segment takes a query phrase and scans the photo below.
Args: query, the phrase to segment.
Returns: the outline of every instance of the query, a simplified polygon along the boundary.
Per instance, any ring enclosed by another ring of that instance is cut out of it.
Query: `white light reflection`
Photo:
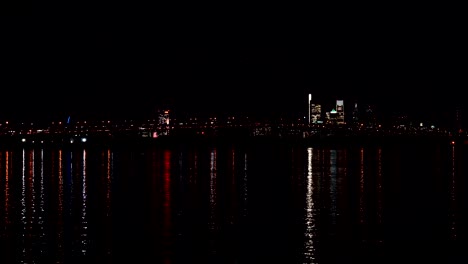
[[[106,180],[106,215],[110,217],[111,211],[111,189],[112,183],[113,163],[113,151],[112,153],[110,149],[108,150],[107,151],[107,161]]]
[[[364,165],[364,150],[362,147],[360,150],[360,165],[359,184],[359,220],[361,224],[364,224],[365,220],[365,201],[364,197],[365,193],[364,186],[364,176],[365,172]]]
[[[330,150],[330,200],[331,198],[330,212],[332,224],[335,225],[337,220],[337,167],[337,151],[335,150]]]
[[[230,197],[232,197],[231,201],[232,203],[232,207],[229,211],[229,220],[228,220],[230,224],[234,224],[236,221],[236,214],[233,212],[237,212],[238,208],[236,207],[238,206],[236,196],[236,178],[235,157],[235,151],[234,147],[231,151],[231,157],[232,161],[231,166],[231,174],[230,193]]]
[[[21,263],[23,263],[27,262],[26,258],[28,254],[27,249],[28,251],[27,242],[27,237],[29,228],[27,220],[27,205],[26,201],[27,197],[26,198],[27,192],[27,185],[26,187],[27,176],[26,167],[27,169],[26,161],[27,163],[26,156],[26,151],[27,150],[23,149],[22,154],[22,178],[21,201],[21,222],[22,226],[21,235],[21,253],[22,251],[21,258]]]
[[[39,181],[40,181],[39,200],[39,204],[38,225],[40,230],[39,233],[39,241],[42,243],[39,250],[42,257],[43,253],[44,255],[45,245],[45,227],[44,220],[45,216],[44,199],[44,156],[43,149],[41,149],[40,160],[40,172],[39,177],[40,177]]]
[[[452,145],[451,152],[451,162],[452,160],[451,167],[450,184],[449,188],[450,192],[450,225],[449,227],[450,237],[454,241],[457,237],[457,233],[456,208],[456,164],[455,149],[455,145]]]
[[[111,236],[112,229],[111,208],[112,204],[111,203],[112,177],[113,179],[113,153],[109,148],[107,151],[107,160],[106,181],[106,209],[107,223],[106,228],[107,226],[107,232],[106,236]],[[109,241],[106,245],[106,254],[110,256],[112,252],[111,248],[111,244]]]
[[[10,205],[9,200],[10,196],[9,191],[9,179],[10,163],[9,159],[10,159],[9,151],[6,151],[5,154],[5,186],[4,190],[5,200],[5,224],[8,226],[10,224],[9,215],[9,209]]]
[[[57,227],[58,227],[57,234],[57,253],[56,255],[57,263],[60,263],[63,258],[64,238],[64,231],[63,210],[64,188],[63,169],[62,165],[63,161],[63,154],[61,148],[58,153],[58,197],[57,220],[58,218]]]
[[[377,164],[377,223],[380,227],[382,225],[383,217],[383,188],[382,167],[382,149],[378,147]],[[378,237],[378,242],[382,242],[382,237]]]
[[[308,155],[307,164],[308,165],[306,183],[306,203],[305,226],[305,234],[304,256],[307,263],[316,263],[316,249],[314,241],[316,234],[315,212],[316,210],[314,202],[314,194],[313,171],[313,148],[308,148],[307,151]]]
[[[247,205],[248,197],[248,178],[247,159],[247,153],[245,153],[244,156],[244,165],[243,184],[243,189],[242,193],[243,199],[243,215],[244,217],[248,215],[248,209]]]
[[[36,221],[35,222],[36,212],[36,203],[35,205],[36,198],[36,194],[34,186],[35,184],[35,151],[31,149],[30,153],[29,170],[29,178],[30,176],[29,185],[29,189],[31,192],[30,204],[31,204],[32,217],[29,220],[30,229]]]
[[[165,150],[163,155],[163,164],[164,168],[163,173],[163,181],[164,179],[163,188],[164,195],[163,212],[163,239],[167,241],[173,236],[172,231],[172,212],[171,208],[172,204],[171,185],[171,155],[172,155],[170,150]],[[169,262],[169,256],[165,255],[164,263]],[[165,249],[166,253],[170,251],[170,249]],[[169,246],[171,245],[166,245]]]
[[[216,149],[212,149],[210,156],[210,193],[209,197],[210,207],[210,217],[209,221],[210,241],[210,247],[214,255],[216,253],[215,240],[215,235],[217,227],[216,211],[217,209],[217,187],[216,189],[217,181],[217,153]]]
[[[87,205],[87,183],[86,162],[87,164],[86,155],[86,150],[83,150],[82,157],[82,187],[81,185],[82,192],[81,201],[82,199],[81,214],[81,252],[82,256],[87,254],[88,239],[88,228]]]

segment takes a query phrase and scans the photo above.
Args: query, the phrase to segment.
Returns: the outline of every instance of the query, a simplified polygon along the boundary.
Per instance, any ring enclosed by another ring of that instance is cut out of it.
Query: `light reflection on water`
[[[108,259],[112,254],[112,247],[111,245],[112,237],[112,188],[114,165],[113,152],[109,149],[104,152],[105,168],[106,168],[105,173],[105,210],[104,223],[107,223],[104,228],[105,232],[105,237],[104,241],[105,245],[105,250],[104,254]]]
[[[337,187],[337,176],[338,172],[337,159],[337,150],[330,150],[330,171],[329,175],[330,179],[329,188],[329,193],[331,202],[330,207],[331,223],[334,227],[335,226],[337,222],[337,194],[338,196]]]
[[[81,211],[80,232],[81,232],[80,237],[81,251],[81,255],[87,255],[88,241],[88,227],[87,204],[87,184],[86,161],[86,150],[83,150],[82,157],[82,164],[81,179],[82,183],[81,188]]]
[[[209,206],[210,210],[209,217],[209,223],[208,223],[210,232],[209,234],[210,238],[209,245],[212,256],[217,254],[217,242],[216,238],[218,225],[217,227],[217,206],[218,208],[217,199],[217,152],[215,148],[211,150],[210,157],[210,163],[209,198]]]
[[[57,263],[63,263],[64,253],[64,218],[63,220],[64,214],[64,190],[63,167],[63,151],[60,149],[58,152],[58,159],[57,166],[58,164],[57,172],[58,182],[57,186],[58,190],[57,194],[57,218],[56,222],[57,230],[57,235],[56,239],[57,243],[56,260]],[[53,179],[54,174],[51,174],[51,178]],[[56,172],[53,168],[51,172]],[[56,161],[53,158],[52,161]]]
[[[28,223],[27,219],[28,215],[27,216],[28,211],[27,202],[27,169],[26,150],[23,149],[22,158],[23,156],[22,163],[22,177],[21,200],[21,216],[22,232],[20,233],[21,239],[21,253],[22,251],[21,259],[21,263],[27,262],[27,259],[29,246],[27,245],[28,235]]]
[[[359,261],[385,261],[385,253],[392,252],[396,258],[408,252],[399,242],[406,238],[394,234],[404,234],[404,228],[411,230],[413,224],[416,229],[434,233],[433,239],[450,241],[455,249],[467,240],[466,205],[460,198],[466,188],[460,175],[466,170],[466,151],[457,146],[426,148],[419,154],[413,152],[408,163],[415,167],[404,167],[400,155],[409,155],[405,147],[379,146],[366,146],[351,148],[334,148],[289,146],[260,148],[231,146],[205,148],[117,149],[38,149],[4,150],[0,152],[1,214],[0,241],[7,246],[1,250],[2,263],[68,263],[72,261],[111,263],[126,257],[152,260],[165,263],[187,262],[250,263],[264,259],[290,260],[290,263],[341,263],[346,260]],[[448,201],[446,208],[439,210],[421,203],[435,198]],[[422,205],[416,213],[410,211],[412,219],[405,219],[405,214],[414,206]],[[261,251],[262,244],[274,248],[269,252]],[[419,171],[434,172],[433,176],[419,175]],[[461,251],[456,251],[457,257],[466,257]],[[427,156],[438,162],[426,162]],[[420,244],[430,243],[421,239]]]
[[[365,187],[365,181],[366,177],[365,172],[366,174],[365,166],[366,164],[364,158],[364,148],[360,148],[360,163],[359,184],[359,220],[361,225],[365,227],[366,210],[365,205],[366,207],[365,200],[365,194],[366,196]]]
[[[457,238],[457,199],[456,176],[456,152],[455,145],[452,145],[450,152],[451,152],[451,170],[449,184],[450,197],[449,206],[449,214],[450,218],[449,223],[449,232],[451,240],[456,240]]]
[[[4,225],[6,229],[10,224],[10,179],[9,181],[10,175],[10,170],[11,156],[9,151],[6,151],[5,154],[5,169],[4,167],[5,173],[4,194],[4,201],[5,199],[4,208]],[[4,156],[0,157],[0,158],[4,158],[2,157]]]
[[[163,154],[163,195],[164,199],[163,204],[163,240],[168,241],[166,245],[166,249],[164,254],[165,260],[164,262],[167,263],[170,258],[172,252],[171,251],[173,237],[172,212],[172,202],[171,179],[171,152],[167,149]]]
[[[46,249],[46,242],[45,240],[46,236],[45,231],[46,233],[45,218],[46,218],[45,211],[45,198],[44,187],[45,189],[44,182],[44,152],[42,148],[40,151],[40,171],[39,178],[40,176],[39,183],[40,181],[39,194],[39,209],[37,221],[38,226],[39,230],[38,243],[40,243],[38,252],[36,254],[40,256],[43,256],[47,254]]]
[[[314,185],[313,156],[313,149],[308,147],[307,151],[308,155],[307,162],[308,160],[307,166],[306,189],[306,205],[305,212],[306,210],[305,222],[305,226],[306,226],[304,234],[306,238],[304,248],[304,252],[306,263],[317,263],[315,253],[316,255],[315,239],[316,241],[316,227],[315,218],[317,214],[314,201]]]
[[[376,174],[377,190],[377,214],[376,212],[377,218],[377,225],[380,231],[382,229],[383,221],[383,185],[382,164],[382,149],[380,146],[377,151],[377,170]],[[383,242],[382,237],[382,232],[377,232],[376,237],[377,235],[376,239],[378,243],[382,243]]]

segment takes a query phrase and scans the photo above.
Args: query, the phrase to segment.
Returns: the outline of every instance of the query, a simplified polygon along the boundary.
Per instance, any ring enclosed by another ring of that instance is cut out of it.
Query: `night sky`
[[[69,15],[58,15],[54,12],[3,16],[1,26],[0,85],[2,89],[0,118],[65,118],[69,115],[79,117],[137,117],[150,114],[159,108],[169,106],[177,112],[202,113],[242,113],[261,116],[293,115],[306,109],[307,94],[312,92],[313,98],[325,105],[332,105],[336,99],[345,99],[345,107],[354,102],[377,105],[383,112],[404,111],[420,114],[428,114],[463,104],[463,98],[460,94],[466,87],[466,28],[461,18],[454,14],[433,10],[429,12],[414,9],[395,12],[377,7],[373,12],[349,12],[345,7],[328,11],[275,8],[271,10],[256,8],[236,10],[221,8],[216,12],[198,6],[167,10],[156,8],[154,13],[147,11],[140,14],[134,12],[145,8],[120,6],[115,9],[99,6],[91,11]]]

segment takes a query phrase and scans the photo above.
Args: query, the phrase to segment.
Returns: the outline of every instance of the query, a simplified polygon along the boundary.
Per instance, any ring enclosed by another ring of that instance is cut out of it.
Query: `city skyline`
[[[177,108],[175,104],[167,104],[153,105],[150,110],[144,113],[137,113],[133,112],[122,115],[114,113],[106,116],[101,113],[93,115],[84,115],[76,112],[66,115],[51,115],[39,117],[35,115],[30,115],[23,117],[10,118],[0,117],[0,122],[15,124],[53,124],[58,122],[74,124],[85,121],[100,122],[110,120],[119,122],[124,121],[151,122],[160,118],[161,112],[166,112],[166,115],[183,122],[193,118],[199,118],[205,120],[216,118],[223,122],[230,118],[249,119],[250,121],[299,124],[320,124],[329,122],[351,126],[361,123],[365,124],[369,122],[369,118],[374,119],[375,124],[380,124],[387,127],[402,124],[418,127],[420,123],[424,125],[450,129],[456,127],[466,127],[467,123],[465,116],[466,109],[458,104],[446,109],[438,107],[438,116],[432,111],[425,115],[406,112],[397,104],[393,105],[393,112],[383,112],[380,105],[369,103],[363,103],[356,100],[340,99],[330,100],[318,99],[310,93],[301,98],[296,98],[299,111],[273,112],[262,115],[257,112],[241,111],[193,111]]]
[[[3,90],[0,118],[65,118],[70,115],[105,117],[131,117],[146,114],[163,105],[171,105],[179,111],[209,113],[237,112],[260,115],[290,115],[303,111],[304,97],[310,92],[321,101],[333,103],[337,99],[379,106],[381,111],[391,115],[395,110],[420,115],[440,115],[441,110],[451,112],[453,108],[464,105],[463,97],[458,93],[467,85],[460,63],[466,58],[465,43],[452,23],[439,24],[435,22],[420,24],[411,20],[395,21],[392,17],[372,18],[373,23],[337,20],[320,27],[303,16],[288,15],[283,18],[265,15],[258,16],[254,13],[241,18],[224,14],[213,14],[202,19],[191,13],[182,13],[169,19],[167,15],[160,20],[144,17],[116,20],[92,15],[86,20],[69,17],[38,19],[34,16],[18,17],[2,17],[1,29],[4,41],[0,45],[2,52],[0,86]]]

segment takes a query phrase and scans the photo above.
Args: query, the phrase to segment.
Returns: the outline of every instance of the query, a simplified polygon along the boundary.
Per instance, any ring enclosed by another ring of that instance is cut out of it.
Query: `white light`
[[[83,143],[87,141],[87,138],[83,137],[81,140]]]
[[[22,142],[26,142],[26,139],[24,138],[21,139]]]
[[[310,95],[309,93],[309,101],[311,101],[312,97],[311,93]]]
[[[72,137],[70,140],[70,143],[73,143],[74,141],[74,139]]]

